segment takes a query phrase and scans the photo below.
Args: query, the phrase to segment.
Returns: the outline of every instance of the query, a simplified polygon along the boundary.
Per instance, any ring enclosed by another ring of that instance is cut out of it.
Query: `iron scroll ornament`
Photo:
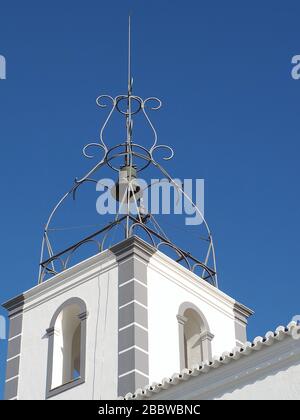
[[[100,132],[98,142],[88,143],[83,149],[83,156],[89,159],[96,159],[98,154],[94,150],[99,148],[103,156],[82,178],[76,178],[70,190],[62,196],[51,212],[44,230],[41,251],[39,278],[39,283],[43,282],[47,276],[55,275],[68,268],[72,255],[80,249],[82,245],[92,242],[96,243],[96,252],[104,251],[104,245],[108,234],[117,227],[124,224],[125,238],[134,235],[134,231],[139,227],[147,233],[150,243],[158,249],[163,245],[173,249],[178,257],[176,261],[183,262],[188,269],[194,272],[198,266],[202,271],[202,277],[217,287],[217,276],[215,250],[211,232],[202,212],[182,188],[155,158],[155,153],[159,150],[163,150],[167,153],[163,158],[166,162],[174,157],[174,151],[170,146],[158,143],[158,135],[150,118],[148,112],[159,110],[162,105],[161,100],[155,97],[143,98],[132,94],[132,80],[129,86],[128,95],[121,95],[114,97],[107,95],[97,96],[96,103],[101,109],[107,109],[110,103],[110,108]],[[95,183],[99,181],[92,176],[106,165],[114,171],[119,171],[120,167],[115,165],[114,160],[121,158],[131,166],[135,166],[138,174],[152,164],[173,186],[177,192],[185,197],[202,219],[206,232],[206,237],[202,239],[207,245],[207,251],[204,261],[200,261],[178,247],[163,233],[159,232],[157,237],[157,229],[153,230],[146,226],[139,212],[138,204],[136,202],[137,219],[129,215],[122,217],[118,214],[113,222],[99,230],[95,234],[84,238],[74,245],[59,253],[55,253],[49,235],[54,217],[70,196],[75,200],[77,191],[82,185],[89,182]],[[115,111],[125,117],[127,138],[124,142],[109,147],[105,139],[105,131]],[[153,134],[153,141],[149,149],[132,141],[133,125],[133,116],[142,113]],[[208,264],[208,260],[212,260],[212,268]],[[98,238],[103,234],[104,238]]]

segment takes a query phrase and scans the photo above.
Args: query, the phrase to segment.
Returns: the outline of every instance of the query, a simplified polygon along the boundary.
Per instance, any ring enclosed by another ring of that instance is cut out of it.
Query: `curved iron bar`
[[[166,149],[170,151],[170,156],[165,157],[162,159],[167,160],[169,160],[173,158],[174,154],[174,150],[170,146],[164,145],[157,145],[158,141],[158,136],[154,126],[148,115],[148,114],[145,109],[146,109],[146,103],[150,101],[155,101],[159,104],[158,105],[154,107],[150,107],[151,110],[157,110],[161,108],[162,104],[161,100],[155,97],[150,97],[143,101],[142,111],[153,132],[154,136],[154,142],[149,150],[149,154],[153,157],[153,154],[155,150],[162,148],[162,149]]]
[[[65,270],[64,266],[65,264],[64,260],[59,256],[56,256],[58,257],[54,257],[51,261],[49,261],[47,265],[41,265],[43,276],[45,275],[45,271],[47,271],[47,273],[55,275]],[[53,261],[59,261],[61,265],[62,269],[59,271],[56,270],[52,268],[52,269],[48,267],[48,265],[52,265]]]
[[[101,103],[102,99],[109,99],[112,103],[112,107],[101,129],[100,130],[100,141],[102,145],[106,151],[108,150],[105,142],[103,137],[104,131],[113,113],[116,108],[116,99],[109,95],[101,95],[96,98],[96,103],[99,107],[104,108],[108,107],[106,106],[108,105],[104,104]]]
[[[169,145],[158,145],[158,136],[153,124],[146,109],[153,110],[161,109],[162,103],[157,97],[150,97],[143,99],[138,96],[132,95],[132,81],[128,90],[128,94],[114,97],[107,95],[101,95],[97,97],[96,102],[100,108],[105,108],[109,105],[104,102],[108,100],[111,104],[111,108],[100,130],[99,139],[99,143],[92,142],[83,147],[83,155],[87,158],[91,159],[96,156],[87,152],[90,148],[94,147],[102,149],[104,154],[101,160],[80,179],[76,179],[72,187],[58,202],[51,212],[49,217],[45,226],[41,250],[41,258],[39,282],[42,281],[43,261],[46,244],[50,258],[49,260],[52,265],[52,270],[47,268],[48,271],[56,272],[53,262],[55,260],[50,242],[47,233],[53,218],[56,213],[71,193],[75,199],[78,188],[85,182],[98,182],[90,178],[97,170],[106,165],[116,171],[120,169],[113,166],[111,162],[116,158],[125,156],[127,162],[133,166],[133,157],[141,159],[146,162],[142,167],[136,168],[138,173],[152,164],[164,175],[171,184],[175,186],[177,193],[181,193],[190,203],[201,218],[208,233],[209,249],[205,261],[207,264],[211,250],[214,268],[214,272],[210,269],[204,263],[202,268],[209,272],[213,273],[217,287],[216,261],[215,252],[212,235],[204,216],[198,207],[162,166],[154,158],[154,153],[160,149],[166,150],[170,152],[169,156],[163,157],[163,161],[173,159],[174,151]],[[121,114],[126,116],[127,132],[127,142],[108,148],[104,139],[104,132],[115,110]],[[154,141],[151,147],[148,149],[136,143],[133,143],[131,138],[133,125],[132,116],[139,113],[141,110],[154,135]],[[155,247],[155,243],[150,232],[144,224],[137,221],[130,226],[130,236],[136,227],[140,227],[145,230]],[[173,248],[181,258],[185,260],[190,268],[189,262],[184,254],[174,244],[166,242],[160,242]],[[126,111],[122,110],[121,105],[122,101],[127,101],[128,107]],[[124,147],[125,151],[112,154],[119,147]],[[99,249],[103,249],[108,231],[105,236]],[[131,107],[131,101],[137,105],[133,111]],[[79,246],[86,241],[82,241],[72,251],[71,255]],[[70,255],[67,259],[67,264],[69,263]],[[109,227],[110,232],[113,226]],[[151,102],[156,104],[151,106]],[[137,153],[138,149],[142,153]],[[127,214],[127,223],[129,219]],[[202,263],[196,266],[201,266]]]
[[[211,246],[213,263],[215,275],[215,279],[216,287],[218,287],[217,275],[216,258],[215,251],[212,234],[209,227],[207,222],[203,214],[196,204],[193,201],[185,192],[182,188],[181,186],[178,186],[171,176],[158,162],[154,160],[152,156],[151,157],[151,163],[164,174],[165,177],[174,185],[176,189],[178,189],[189,202],[200,216],[203,222],[208,234],[209,242]],[[147,157],[139,155],[141,156],[138,157],[145,159],[147,159]]]
[[[45,226],[41,249],[41,254],[40,265],[42,262],[45,249],[45,234],[47,234],[50,224],[54,216],[58,210],[69,196],[70,195],[76,195],[76,191],[81,184],[88,180],[91,174],[93,173],[102,166],[104,165],[105,161],[106,160],[103,160],[99,163],[90,171],[82,178],[79,180],[76,179],[71,189],[66,193],[62,196],[62,197],[54,207],[47,221]],[[41,274],[41,270],[40,268],[39,277],[39,283],[41,282],[40,280]]]
[[[91,155],[87,153],[87,149],[92,148],[90,147],[102,148],[107,154],[107,150],[102,144],[98,143],[92,142],[84,146],[82,150],[83,154],[86,158],[91,159],[95,157],[95,155]]]
[[[124,230],[125,235],[126,234],[126,230],[125,225],[124,227],[121,221],[120,222],[114,225],[112,225],[104,236],[101,243],[101,251],[105,250],[104,249],[105,242],[107,238],[109,233],[110,233],[113,228],[117,228],[116,229],[120,226],[123,226]]]
[[[69,263],[75,251],[83,245],[91,242],[95,243],[99,252],[103,251],[102,250],[101,248],[102,246],[99,241],[98,241],[92,238],[101,232],[102,234],[102,230],[95,235],[90,235],[93,237],[89,237],[84,239],[75,245],[57,255],[54,256],[49,259],[41,264],[41,275],[40,279],[42,280],[44,279],[44,275],[45,269],[50,275],[51,273],[54,275],[58,274],[58,273],[63,271],[68,268]],[[61,263],[61,265],[62,269],[59,271],[49,268],[49,264],[50,265],[57,260]],[[64,253],[68,253],[68,255],[65,260],[60,256],[66,254]],[[110,230],[117,225],[115,224],[111,224],[113,225],[109,227],[106,229]],[[120,225],[122,221],[123,220],[120,220]]]
[[[145,117],[151,128],[154,135],[154,143],[153,143],[151,148],[150,149],[150,153],[151,155],[152,151],[156,146],[158,141],[158,136],[154,126],[147,113],[145,109],[146,109],[146,106],[147,102],[153,101],[157,101],[158,103],[159,104],[155,107],[150,107],[151,110],[157,110],[161,108],[162,104],[162,103],[159,99],[154,97],[150,97],[143,101],[142,110],[143,113]]]
[[[107,154],[106,158],[106,162],[108,166],[112,169],[117,172],[119,172],[120,168],[121,167],[114,167],[110,162],[114,159],[118,158],[119,157],[125,156],[129,153],[125,150],[121,152],[116,153],[110,157],[110,153],[114,151],[115,149],[123,147],[126,147],[126,143],[121,143],[117,145],[110,148]],[[144,151],[148,157],[148,158],[152,158],[148,150],[144,147],[136,143],[131,143],[131,155],[139,157],[145,155],[139,155],[132,149],[135,148],[140,149]],[[138,169],[137,168],[137,172],[140,172],[146,168],[151,164],[151,160],[147,160],[147,164],[145,164],[142,168]]]
[[[187,258],[184,254],[177,246],[173,244],[168,242],[164,242],[162,241],[155,247],[158,249],[159,249],[161,245],[169,246],[171,248],[181,257],[179,261],[178,262],[183,259],[186,263],[189,270],[191,270],[191,266]]]
[[[153,158],[153,154],[156,150],[161,149],[165,149],[170,151],[170,155],[162,158],[164,159],[162,160],[171,160],[174,156],[174,151],[171,146],[165,145],[158,145],[151,149],[151,155]]]
[[[57,272],[53,270],[46,267],[42,267],[41,273],[40,277],[41,276],[42,281],[45,281],[45,279],[48,280],[46,279],[47,275],[52,276],[56,276],[54,275],[59,274]]]
[[[43,258],[45,250],[46,239],[49,226],[55,214],[58,209],[66,199],[69,195],[73,193],[73,189],[75,187],[72,187],[72,189],[65,194],[64,195],[59,201],[53,209],[49,217],[44,229],[44,233],[42,242],[41,255],[40,265],[39,278],[39,283],[41,283],[42,282],[41,275],[42,274],[41,269],[41,265],[43,261],[44,258]],[[52,257],[51,253],[50,255],[49,253],[50,257]]]
[[[149,238],[150,238],[152,244],[156,249],[156,244],[151,234],[145,225],[140,223],[141,222],[134,222],[130,227],[129,231],[129,235],[132,236],[133,232],[133,230],[137,227],[139,227],[143,229],[147,233]]]
[[[100,162],[99,162],[84,176],[80,179],[79,180],[77,179],[75,180],[76,184],[81,183],[86,179],[91,177],[90,176],[103,166],[106,162],[106,159],[107,153],[106,151],[105,155]]]
[[[157,250],[162,244],[170,247],[174,249],[181,258],[180,259],[180,260],[184,259],[186,262],[187,266],[190,271],[193,271],[193,269],[189,262],[189,260],[193,261],[195,264],[192,266],[198,265],[202,267],[209,275],[203,279],[206,279],[210,277],[211,277],[212,281],[212,284],[215,285],[214,277],[216,273],[204,263],[194,258],[191,254],[186,252],[178,247],[174,244],[168,239],[163,237],[158,233],[149,228],[147,228],[148,233],[152,236],[158,237],[157,238],[161,241],[157,244],[159,245],[154,245]],[[137,225],[140,225],[140,222],[135,219],[131,216],[129,216],[132,221]],[[145,225],[141,226],[145,228]],[[176,261],[179,262],[179,260]]]
[[[157,162],[154,160],[152,160],[153,163],[170,181],[183,195],[190,203],[196,211],[200,216],[203,222],[208,233],[209,241],[211,245],[212,255],[215,274],[215,277],[216,287],[218,287],[217,275],[216,260],[215,250],[212,235],[210,229],[206,220],[203,214],[196,204],[193,201],[184,191],[181,187],[176,184],[176,183],[166,170]]]
[[[110,112],[102,128],[100,134],[100,138],[101,144],[95,143],[91,143],[85,146],[83,150],[84,155],[89,158],[95,157],[94,156],[87,154],[86,151],[89,147],[96,146],[104,147],[103,148],[106,153],[110,152],[103,138],[103,134],[107,124],[113,114],[114,110],[116,110],[123,115],[128,116],[130,115],[130,117],[137,114],[142,111],[153,133],[154,137],[154,141],[148,152],[152,156],[155,150],[162,148],[170,151],[170,155],[162,159],[169,160],[173,158],[174,154],[174,150],[170,146],[164,145],[157,145],[158,141],[158,136],[154,126],[146,110],[148,103],[154,102],[157,104],[154,106],[149,106],[149,110],[157,110],[162,107],[162,103],[160,99],[156,97],[149,97],[143,100],[141,97],[130,94],[119,95],[114,98],[109,95],[100,95],[96,100],[97,105],[103,108],[108,105],[101,103],[101,99],[109,99],[112,103],[112,107]],[[137,102],[138,106],[136,110],[132,110],[132,109],[124,111],[120,108],[120,103],[123,101],[130,101]],[[132,130],[132,126],[131,124],[130,130]],[[139,169],[140,172],[143,169]]]
[[[164,168],[155,160],[154,160],[152,156],[150,157],[145,156],[140,154],[133,151],[132,154],[137,157],[147,160],[151,165],[151,163],[161,171],[166,177],[174,186],[176,188],[180,191],[191,204],[193,206],[200,216],[206,228],[209,235],[210,238],[211,236],[211,232],[207,223],[206,219],[205,219],[203,214],[194,202],[174,180]],[[126,154],[126,152],[121,152],[116,155],[112,156],[111,159],[122,156]]]
[[[66,259],[65,262],[65,267],[63,268],[67,269],[68,267],[69,262],[71,258],[74,254],[78,248],[79,248],[83,245],[87,244],[88,243],[94,243],[97,245],[98,251],[99,252],[101,252],[101,246],[99,242],[93,239],[89,239],[84,241],[83,241],[79,244],[78,244],[71,250],[70,250],[69,254]]]
[[[102,252],[104,249],[104,245],[108,235],[115,226],[114,227],[113,225],[109,227],[107,231],[102,240],[100,248]]]
[[[82,184],[86,182],[90,182],[98,184],[99,181],[96,180],[91,178],[87,178],[85,179],[79,183],[75,178],[75,181],[76,185],[74,187],[72,195],[73,195],[73,200],[77,199],[76,198],[76,194],[78,189]],[[103,185],[103,186],[108,189],[108,187],[102,183],[99,184]]]
[[[112,102],[112,106],[110,111],[100,131],[100,143],[90,143],[86,145],[83,149],[83,153],[85,157],[89,158],[93,158],[95,156],[87,154],[87,149],[91,147],[99,147],[103,149],[104,153],[102,160],[95,165],[84,177],[75,182],[80,183],[87,178],[88,178],[96,171],[105,163],[107,154],[109,150],[103,138],[104,132],[109,121],[112,115],[116,108],[117,103],[115,98],[109,95],[99,95],[96,100],[97,105],[102,108],[106,108],[107,104],[101,103],[102,99],[108,99]]]
[[[149,164],[153,163],[166,177],[175,187],[177,189],[187,198],[195,209],[200,215],[208,232],[209,237],[209,241],[211,245],[213,258],[214,268],[214,270],[216,273],[215,255],[213,242],[211,233],[207,223],[201,211],[185,192],[183,190],[173,179],[163,167],[151,157],[146,156],[135,152],[133,152],[133,155],[145,160],[149,162]],[[62,202],[69,194],[74,189],[71,189],[70,192],[65,195],[58,205],[60,205]],[[122,155],[121,156],[125,154],[125,152],[123,152],[118,155]],[[142,150],[146,149],[141,146]],[[116,156],[114,156],[110,158],[112,159]],[[57,205],[56,208],[58,207]]]
[[[205,226],[208,233],[209,238],[213,239],[212,238],[211,232],[209,228],[208,224],[203,214],[198,207],[193,201],[184,191],[174,180],[164,168],[156,161],[151,157],[148,157],[144,155],[139,154],[135,152],[132,152],[133,155],[142,159],[148,160],[151,163],[161,171],[166,177],[169,181],[169,182],[173,184],[175,188],[179,190],[195,209],[197,211],[201,218]],[[123,155],[127,152],[122,152],[118,155]]]
[[[129,111],[124,111],[119,107],[120,102],[126,100],[124,101],[128,102],[129,97],[131,101],[134,101],[138,103],[138,105],[137,109],[132,111],[131,109],[130,113],[131,115],[135,115],[135,114],[139,113],[142,108],[143,104],[143,99],[137,96],[133,95],[127,95],[121,95],[115,98],[116,104],[116,108],[118,111],[119,112],[124,115],[127,116],[129,115]]]
[[[47,273],[55,275],[59,273],[59,272],[56,271],[50,268],[46,267],[43,269],[43,272],[46,274],[45,272],[47,272]]]
[[[197,263],[195,264],[194,264],[191,270],[194,274],[196,268],[199,267],[203,270],[202,276],[201,277],[205,280],[207,280],[209,277],[211,280],[211,284],[215,286],[216,285],[215,282],[214,278],[215,274],[213,271],[208,268],[205,264],[201,263]],[[205,272],[209,275],[205,277],[204,277],[203,273]]]
[[[188,199],[195,209],[200,215],[204,223],[209,235],[209,241],[211,246],[215,271],[216,273],[215,255],[214,251],[214,247],[212,239],[212,236],[207,223],[203,215],[196,205],[182,189],[173,179],[163,167],[151,157],[147,156],[134,152],[133,151],[133,155],[145,160],[157,167],[176,188],[178,190]],[[65,194],[51,214],[49,220],[54,213],[62,203],[75,188],[77,189],[79,185],[75,185],[67,194]],[[149,235],[149,232],[145,226],[141,226]],[[123,152],[118,155],[124,155],[125,152]],[[131,227],[130,231],[132,232],[134,228]],[[145,149],[141,145],[141,149],[143,150]],[[150,234],[152,244],[153,240]],[[112,159],[116,156],[112,156],[111,159]],[[49,222],[47,227],[49,227]]]
[[[150,106],[149,109],[152,110],[157,110],[161,108],[162,106],[162,102],[159,98],[155,97],[147,97],[143,102],[143,107],[145,110],[147,103],[153,101],[151,102],[155,102],[158,104],[155,106]]]
[[[127,95],[119,95],[114,98],[109,95],[101,95],[96,98],[96,104],[101,108],[106,108],[108,105],[102,101],[109,100],[112,106],[103,125],[100,130],[100,136],[99,134],[100,142],[98,143],[92,142],[83,147],[83,155],[88,158],[91,159],[95,157],[94,155],[88,153],[88,149],[92,147],[102,148],[104,155],[98,163],[80,179],[75,179],[75,182],[71,189],[60,199],[50,214],[50,215],[45,226],[44,232],[47,232],[50,224],[56,212],[60,207],[68,196],[72,194],[74,200],[78,188],[81,184],[89,179],[91,175],[99,169],[105,164],[106,164],[115,170],[119,170],[119,168],[114,168],[110,163],[111,160],[119,156],[124,156],[125,152],[117,154],[110,158],[108,158],[108,154],[118,146],[108,149],[108,148],[104,140],[104,132],[115,110],[126,116],[128,113],[121,110],[119,105],[122,100],[128,100],[129,96]],[[131,114],[134,115],[142,110],[154,134],[154,142],[150,150],[150,151],[140,145],[134,143],[130,145],[131,149],[130,151],[132,155],[136,155],[132,151],[133,147],[139,148],[148,154],[149,158],[152,158],[152,153],[161,146],[157,146],[157,133],[145,109],[148,103],[154,101],[158,105],[149,107],[152,110],[157,110],[162,107],[162,103],[158,98],[152,97],[144,99],[138,96],[130,95],[130,100],[136,101],[139,105],[135,111],[131,110]],[[41,251],[41,257],[40,262],[42,262],[45,249],[45,236],[43,236]],[[146,159],[147,163],[139,171],[143,170],[151,164],[151,159]],[[169,146],[162,145],[162,147],[172,150]],[[39,274],[41,275],[41,270]]]

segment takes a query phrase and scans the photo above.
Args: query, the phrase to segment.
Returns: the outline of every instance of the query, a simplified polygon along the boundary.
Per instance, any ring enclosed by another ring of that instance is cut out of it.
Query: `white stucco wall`
[[[52,288],[41,294],[27,299],[24,308],[21,352],[19,376],[19,385],[18,398],[22,400],[31,399],[37,400],[45,399],[46,389],[48,342],[46,330],[49,326],[50,321],[57,308],[69,298],[78,297],[85,301],[88,309],[87,328],[86,375],[86,382],[63,393],[52,397],[52,399],[100,399],[111,398],[113,394],[117,395],[117,386],[118,374],[117,370],[118,358],[118,297],[117,270],[113,257],[108,261],[102,261],[102,255],[91,258],[88,268],[77,273],[72,278],[72,268],[56,278]]]
[[[219,354],[225,351],[230,351],[236,344],[234,308],[235,301],[225,294],[162,254],[158,253],[151,258],[148,268],[148,309],[149,331],[149,365],[150,381],[157,381],[164,374],[169,375],[180,370],[179,339],[178,322],[176,316],[182,303],[190,302],[199,308],[207,320],[210,331],[214,336],[212,343],[212,355]]]

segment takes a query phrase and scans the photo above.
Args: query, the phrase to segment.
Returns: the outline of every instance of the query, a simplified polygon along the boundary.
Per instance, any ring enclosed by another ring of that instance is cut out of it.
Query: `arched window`
[[[71,298],[58,308],[51,321],[50,326],[47,331],[49,341],[48,354],[47,397],[51,396],[64,391],[76,385],[83,383],[85,378],[85,358],[86,336],[86,317],[87,315],[85,302],[78,298]]]
[[[207,322],[204,316],[196,306],[189,302],[185,302],[180,307],[177,317],[179,328],[180,361],[180,365],[181,369],[186,368],[190,368],[194,365],[198,365],[202,362],[211,360],[211,340],[215,337],[211,333]]]

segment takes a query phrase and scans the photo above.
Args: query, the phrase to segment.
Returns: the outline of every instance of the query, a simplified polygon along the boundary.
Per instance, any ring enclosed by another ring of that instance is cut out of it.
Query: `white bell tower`
[[[5,304],[10,316],[10,333],[8,354],[6,388],[6,399],[109,399],[113,399],[158,380],[164,374],[169,375],[184,368],[209,360],[225,351],[246,342],[246,323],[251,311],[139,238],[134,236],[62,272]]]
[[[151,213],[143,204],[144,192],[137,175],[152,164],[181,195],[187,195],[153,156],[159,147],[172,153],[164,160],[170,160],[174,153],[169,146],[159,145],[156,132],[147,111],[159,109],[162,103],[156,98],[143,99],[133,94],[130,64],[130,33],[129,29],[129,65],[127,94],[114,97],[105,94],[97,98],[97,105],[107,108],[106,99],[112,105],[100,134],[100,142],[87,145],[84,149],[84,156],[91,158],[88,149],[95,147],[102,150],[104,155],[85,176],[75,182],[54,208],[45,227],[38,285],[4,304],[10,319],[5,396],[8,400],[83,399],[115,399],[173,373],[205,362],[247,341],[246,332],[247,319],[253,312],[218,289],[213,239],[207,223],[198,207],[187,197],[203,220],[202,227],[206,236],[199,246],[200,257],[196,258],[170,240]],[[118,210],[110,222],[61,251],[55,251],[51,227],[57,213],[69,198],[75,198],[79,189],[86,185],[94,185],[98,180],[97,176],[102,167],[108,167],[119,174],[119,180],[107,191],[118,204]],[[126,121],[126,141],[109,148],[104,140],[104,131],[114,111],[122,114]],[[154,143],[148,148],[133,142],[133,116],[139,113],[144,116],[154,135]],[[89,244],[97,245],[90,254],[80,252]],[[112,244],[106,245],[109,235]],[[171,249],[176,258],[168,255]]]

